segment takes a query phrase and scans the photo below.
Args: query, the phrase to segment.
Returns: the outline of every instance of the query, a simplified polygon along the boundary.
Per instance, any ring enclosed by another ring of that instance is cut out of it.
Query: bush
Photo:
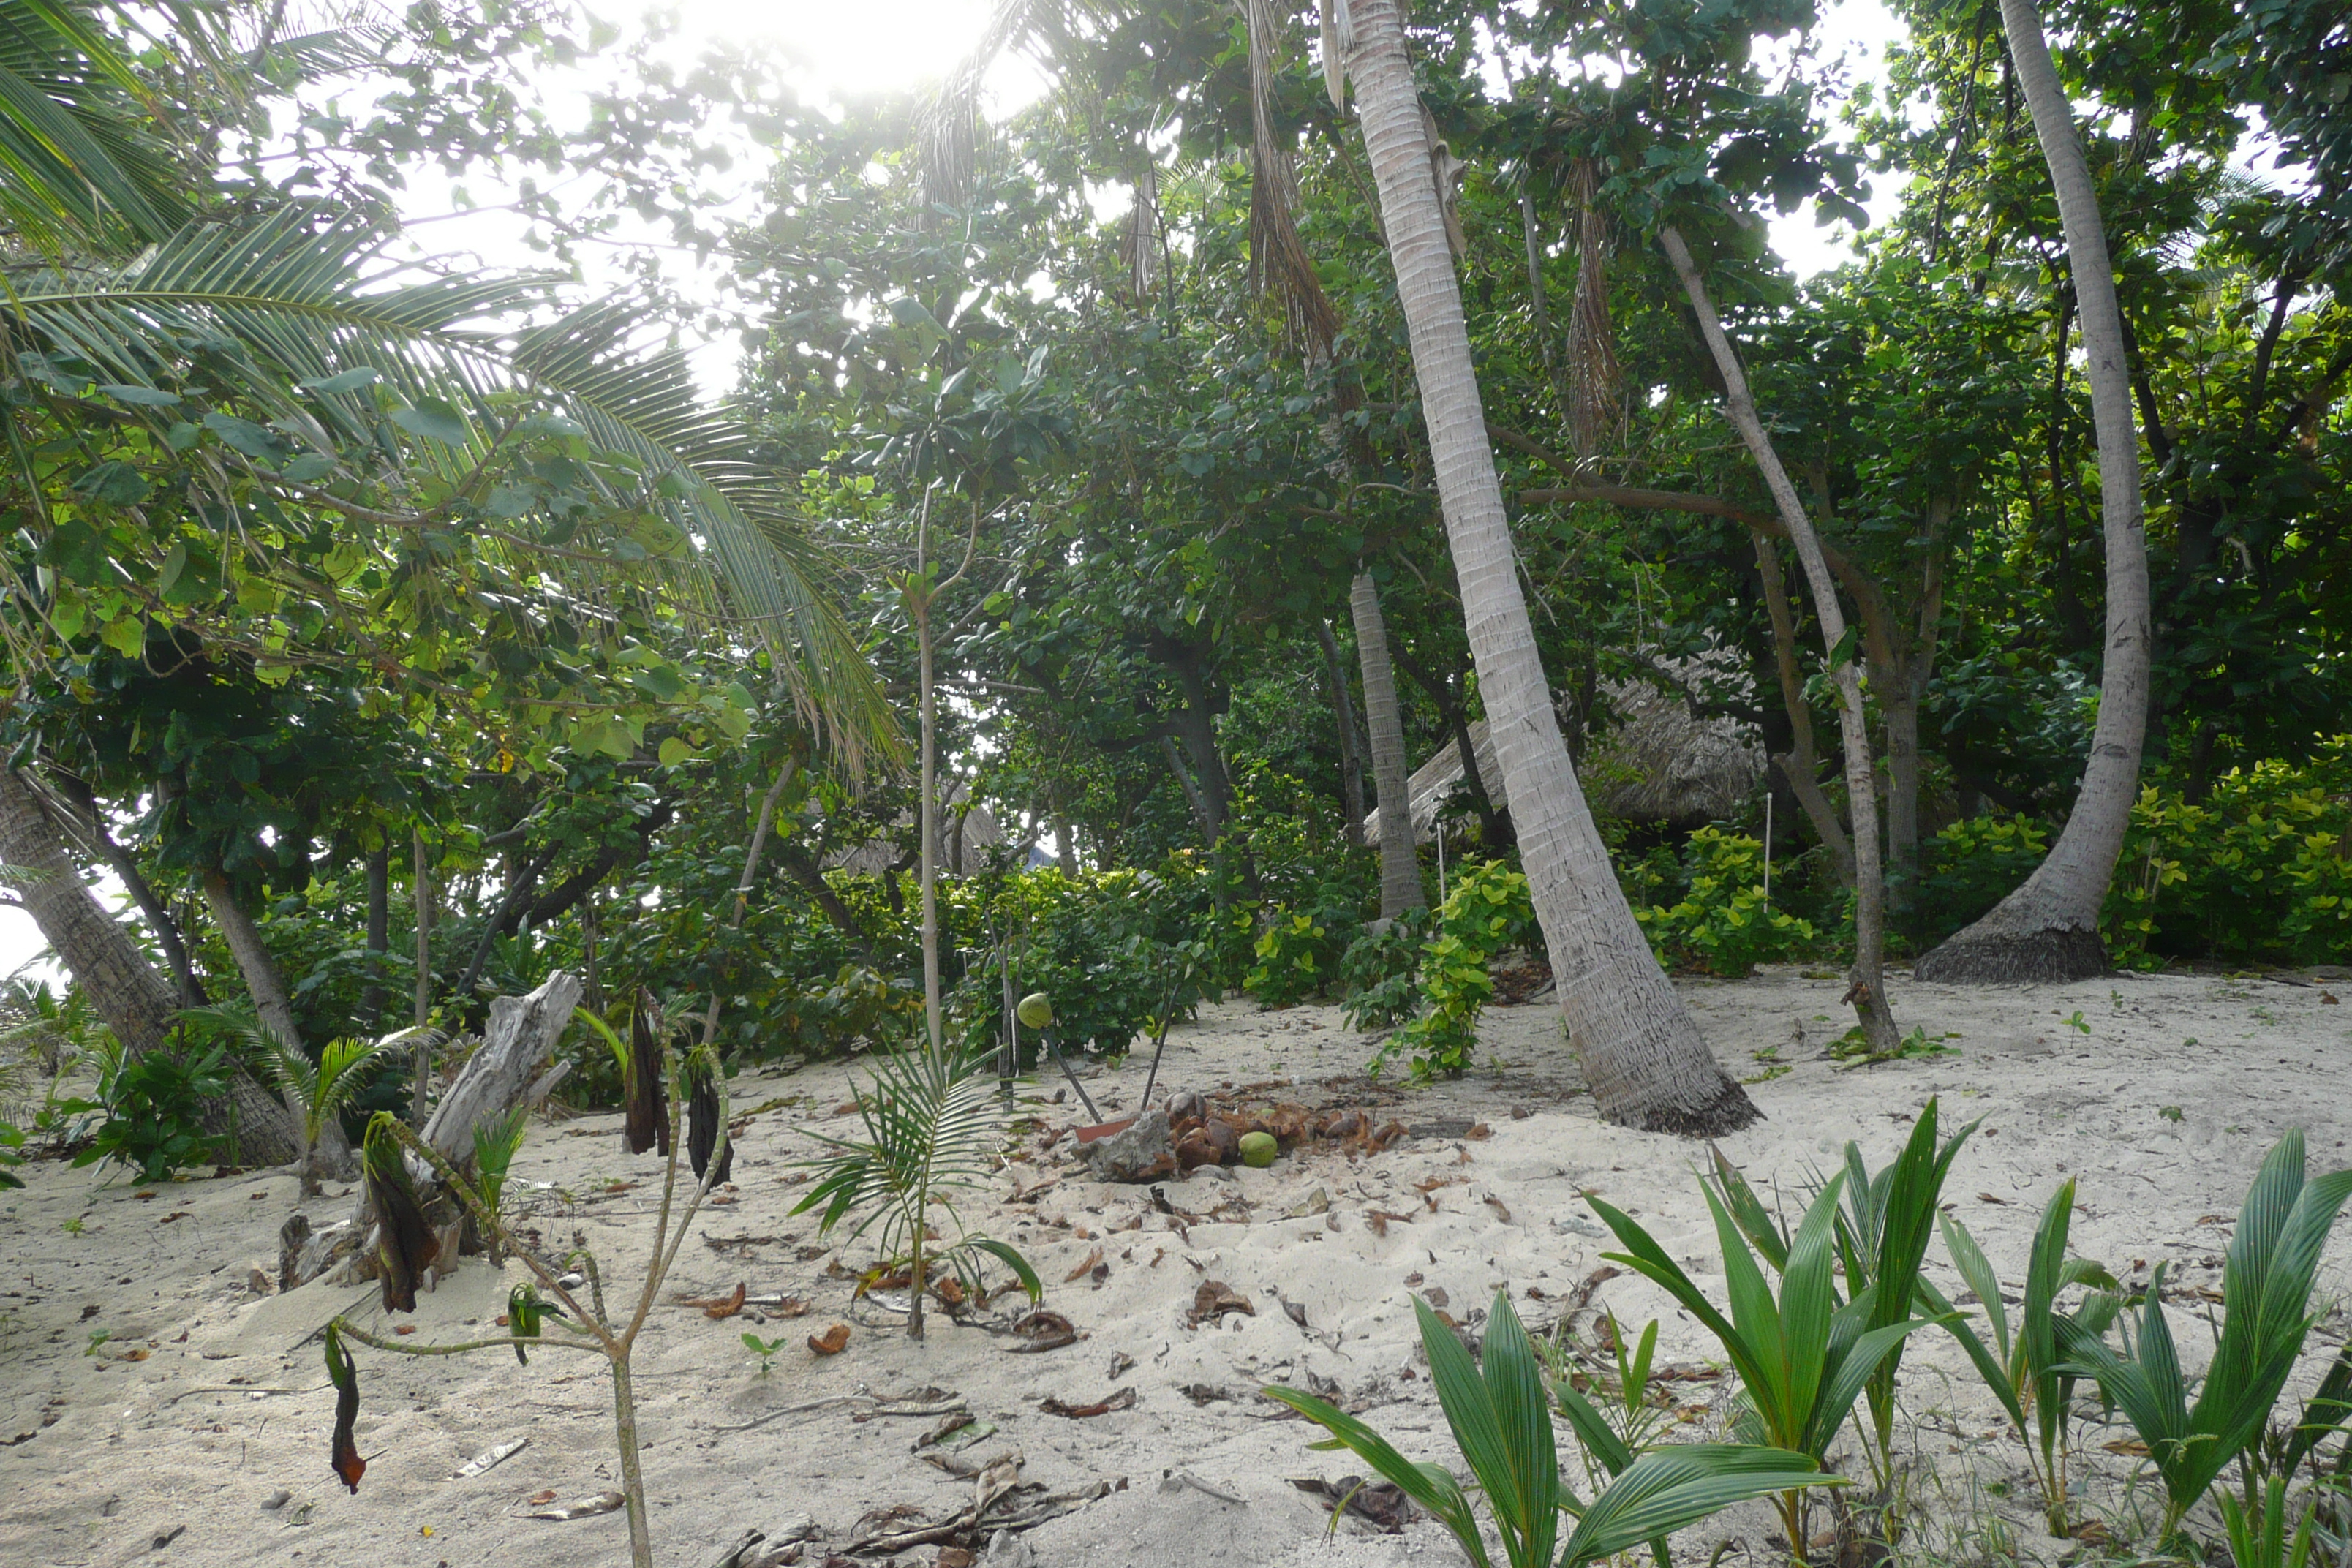
[[[2047,852],[2048,834],[2042,825],[2023,816],[1967,817],[1950,824],[1922,846],[1920,872],[1912,903],[1922,952],[1982,917],[2039,866]]]
[[[2192,805],[2179,791],[2158,785],[2145,787],[2137,803],[2103,916],[2103,932],[2116,963],[2150,968],[2164,959],[2189,956],[2285,963],[2339,962],[2352,948],[2352,737],[2338,738],[2308,767],[2268,760],[2217,779],[2207,799]]]
[[[1684,893],[1675,904],[1636,905],[1635,914],[1662,964],[1672,969],[1695,970],[1729,977],[1745,976],[1759,963],[1798,957],[1816,942],[1813,924],[1767,905],[1761,888],[1761,843],[1753,838],[1707,826],[1691,834],[1682,861]]]
[[[1257,961],[1244,978],[1244,988],[1266,1007],[1284,1006],[1326,993],[1341,978],[1341,962],[1360,926],[1360,903],[1355,890],[1344,886],[1326,885],[1317,889],[1313,905],[1304,910],[1277,905],[1252,948]]]
[[[1423,945],[1417,975],[1423,1012],[1382,1046],[1372,1065],[1375,1073],[1395,1051],[1410,1052],[1412,1078],[1421,1082],[1439,1073],[1459,1077],[1475,1047],[1475,1024],[1494,992],[1486,960],[1496,952],[1524,943],[1536,928],[1527,878],[1500,861],[1465,863],[1436,917],[1434,932]]]
[[[1009,933],[1014,994],[1044,993],[1053,1001],[1057,1038],[1101,1052],[1122,1053],[1170,1007],[1188,1013],[1204,993],[1201,971],[1213,967],[1209,943],[1193,938],[1181,921],[1190,888],[1150,872],[1124,868],[1102,873],[1068,873],[1046,868],[1003,879],[987,908],[988,929]],[[950,1007],[968,1048],[1000,1038],[1003,985],[998,966],[989,962],[971,970],[957,987]],[[1198,917],[1206,924],[1222,919],[1213,907]],[[1247,927],[1249,913],[1227,910],[1222,918],[1238,917]],[[1191,867],[1181,867],[1176,876],[1190,880]]]
[[[89,1145],[73,1160],[78,1168],[106,1159],[135,1169],[141,1182],[164,1182],[180,1169],[211,1161],[219,1141],[201,1125],[207,1103],[226,1097],[233,1067],[221,1043],[184,1047],[180,1052],[155,1051],[133,1059],[118,1049],[101,1069],[97,1091],[106,1116]]]
[[[1360,1031],[1394,1027],[1412,1016],[1422,1004],[1417,973],[1432,916],[1425,907],[1415,907],[1396,917],[1381,931],[1366,930],[1349,944],[1340,964],[1345,997],[1343,1013],[1351,1026]]]

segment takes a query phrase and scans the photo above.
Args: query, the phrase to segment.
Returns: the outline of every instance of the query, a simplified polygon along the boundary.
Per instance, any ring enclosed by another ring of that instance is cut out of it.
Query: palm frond
[[[252,222],[187,227],[128,268],[89,271],[47,270],[20,281],[4,309],[24,344],[48,352],[18,355],[22,373],[79,395],[90,387],[162,426],[184,416],[195,384],[269,415],[270,429],[257,434],[329,457],[348,445],[458,480],[486,458],[503,422],[497,397],[518,390],[541,395],[601,448],[619,454],[643,475],[646,501],[692,542],[694,565],[771,645],[775,667],[802,715],[853,774],[904,749],[894,714],[838,606],[827,564],[772,478],[754,464],[744,432],[700,406],[681,353],[639,353],[630,342],[631,315],[620,306],[596,305],[503,338],[485,323],[545,310],[555,279],[528,275],[426,275],[373,263],[383,237],[364,217],[316,206],[282,210]],[[433,439],[401,443],[398,429],[430,428]]]
[[[0,217],[20,242],[53,254],[70,247],[113,252],[166,237],[192,216],[183,175],[165,143],[150,131],[134,93],[139,83],[120,51],[83,7],[53,0],[0,0]]]

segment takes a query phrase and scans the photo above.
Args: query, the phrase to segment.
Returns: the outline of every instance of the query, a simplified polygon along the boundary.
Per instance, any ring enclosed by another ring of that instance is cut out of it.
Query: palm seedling
[[[2113,1278],[2097,1263],[2066,1255],[2076,1184],[2070,1179],[2058,1189],[2045,1208],[2033,1237],[2018,1318],[2012,1325],[1996,1271],[1964,1225],[1948,1215],[1939,1216],[1948,1253],[1982,1310],[1990,1342],[1957,1315],[1947,1324],[2025,1443],[2051,1533],[2063,1537],[2069,1530],[2065,1418],[2079,1374],[2060,1347],[2071,1337],[2102,1338],[2122,1306]],[[2072,1311],[2060,1309],[2062,1293],[2078,1285],[2087,1292]],[[1922,1281],[1930,1304],[1943,1310],[1942,1298]]]
[[[321,1192],[321,1175],[316,1153],[322,1134],[386,1054],[421,1044],[436,1045],[442,1037],[433,1029],[404,1029],[377,1039],[339,1038],[325,1044],[317,1061],[266,1027],[248,1013],[226,1006],[185,1010],[182,1016],[211,1025],[231,1035],[259,1054],[285,1098],[301,1119],[302,1152],[299,1172],[302,1196],[316,1196]]]
[[[503,1193],[512,1162],[524,1139],[528,1119],[528,1108],[517,1105],[500,1115],[478,1122],[472,1131],[478,1196],[493,1220],[503,1220]],[[486,1237],[493,1264],[499,1261],[499,1248],[495,1237]]]
[[[2096,1378],[2105,1397],[2123,1413],[2147,1447],[2167,1493],[2166,1537],[2176,1534],[2181,1517],[2211,1489],[2232,1462],[2240,1464],[2243,1516],[2263,1539],[2278,1529],[2264,1483],[2285,1477],[2268,1474],[2262,1446],[2271,1415],[2315,1320],[2308,1306],[2319,1259],[2336,1216],[2352,1193],[2352,1169],[2305,1181],[2304,1135],[2291,1130],[2267,1155],[2246,1197],[2225,1259],[2222,1317],[2211,1362],[2192,1400],[2162,1303],[2164,1266],[2156,1268],[2138,1308],[2129,1351],[2121,1356],[2080,1324],[2062,1331],[2059,1347],[2071,1371]],[[2306,1410],[2295,1431],[2310,1430],[2312,1446],[2344,1421],[2341,1390],[2328,1408]]]
[[[1415,1308],[1431,1372],[1450,1430],[1486,1504],[1509,1568],[1577,1568],[1664,1538],[1739,1500],[1840,1483],[1804,1454],[1748,1445],[1684,1445],[1620,1454],[1608,1486],[1589,1500],[1579,1499],[1561,1483],[1548,1397],[1538,1358],[1507,1296],[1498,1292],[1489,1311],[1484,1345],[1476,1361],[1452,1330],[1416,1297]],[[1314,1395],[1279,1385],[1264,1390],[1333,1435],[1316,1447],[1349,1449],[1448,1528],[1475,1568],[1491,1564],[1472,1495],[1445,1466],[1412,1462],[1370,1427]],[[1563,1512],[1576,1522],[1555,1557]]]
[[[1931,1320],[1875,1323],[1876,1287],[1867,1286],[1842,1304],[1836,1289],[1834,1234],[1844,1171],[1831,1176],[1788,1241],[1778,1301],[1731,1212],[1711,1185],[1701,1187],[1716,1223],[1730,1306],[1728,1316],[1716,1307],[1649,1233],[1633,1219],[1597,1198],[1586,1199],[1626,1249],[1607,1255],[1659,1284],[1717,1338],[1741,1380],[1747,1409],[1741,1424],[1757,1444],[1805,1456],[1817,1469],[1872,1376],[1909,1334]],[[1805,1490],[1791,1487],[1775,1500],[1792,1549],[1801,1559],[1807,1548]]]
[[[399,1197],[410,1188],[406,1161],[419,1160],[440,1179],[486,1239],[520,1261],[530,1277],[509,1293],[506,1335],[444,1344],[423,1343],[371,1331],[339,1315],[326,1335],[329,1373],[339,1394],[333,1461],[337,1471],[355,1491],[362,1468],[351,1433],[359,1410],[357,1380],[344,1341],[398,1354],[434,1356],[509,1350],[527,1363],[529,1351],[542,1349],[585,1352],[606,1360],[611,1379],[620,1489],[625,1503],[633,1568],[654,1568],[631,1379],[633,1352],[698,1209],[712,1189],[716,1165],[700,1183],[679,1183],[687,1141],[679,1135],[684,1066],[673,1051],[667,1056],[669,1151],[643,1281],[632,1297],[608,1302],[598,1259],[582,1244],[557,1258],[544,1259],[519,1241],[479,1184],[467,1181],[448,1160],[386,1111],[373,1117],[363,1147],[372,1189],[381,1181],[379,1213],[394,1218],[387,1233],[398,1230]],[[727,1142],[723,1107],[717,1137],[722,1153]],[[723,1075],[714,1073],[716,1090],[723,1095]],[[401,1310],[387,1285],[387,1307]],[[575,1268],[583,1281],[567,1282]],[[422,1257],[431,1257],[428,1234]]]
[[[1955,1157],[1979,1123],[1972,1121],[1938,1147],[1938,1102],[1932,1098],[1923,1109],[1900,1155],[1874,1174],[1869,1170],[1858,1143],[1849,1141],[1843,1151],[1843,1207],[1833,1228],[1838,1261],[1850,1299],[1871,1292],[1872,1310],[1864,1326],[1876,1329],[1907,1321],[1916,1301],[1926,1299],[1939,1315],[1952,1312],[1920,1272],[1938,1214],[1940,1192]],[[1739,1231],[1775,1269],[1785,1268],[1790,1239],[1736,1167],[1717,1150],[1711,1150],[1717,1188]],[[1864,1386],[1871,1420],[1864,1435],[1866,1453],[1882,1497],[1892,1496],[1892,1447],[1895,1380],[1905,1348],[1900,1339]]]
[[[1033,1301],[1042,1295],[1041,1282],[1023,1255],[1009,1245],[965,1228],[955,1208],[956,1194],[977,1186],[995,1165],[1002,1131],[1001,1113],[991,1096],[992,1051],[956,1053],[918,1047],[877,1052],[873,1083],[852,1090],[867,1136],[858,1140],[824,1139],[834,1152],[809,1163],[819,1178],[792,1212],[821,1211],[820,1230],[826,1234],[855,1217],[852,1239],[876,1230],[881,1257],[875,1278],[906,1266],[911,1277],[908,1336],[922,1338],[927,1279],[942,1265],[951,1268],[970,1291],[980,1292],[979,1256],[992,1256],[1010,1268]],[[931,1248],[933,1210],[943,1211],[957,1229],[957,1239],[943,1248]]]

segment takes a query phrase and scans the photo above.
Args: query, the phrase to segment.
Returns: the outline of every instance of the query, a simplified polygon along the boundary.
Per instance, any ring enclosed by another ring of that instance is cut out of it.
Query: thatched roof
[[[1578,773],[1596,815],[1689,828],[1733,816],[1762,781],[1765,752],[1754,727],[1727,717],[1696,718],[1681,692],[1664,689],[1664,678],[1744,682],[1744,675],[1728,653],[1718,652],[1690,660],[1661,661],[1661,681],[1605,682],[1604,691],[1620,721],[1591,747]],[[1464,777],[1459,748],[1448,742],[1410,776],[1410,796],[1416,839],[1429,840],[1439,810]],[[1481,780],[1496,806],[1507,808],[1507,795],[1484,721],[1469,725]],[[1375,807],[1365,822],[1366,841],[1378,843],[1381,811]]]
[[[985,869],[985,849],[1007,842],[999,823],[986,805],[971,804],[969,788],[959,783],[942,802],[940,825],[942,844],[941,872],[950,875],[972,875]],[[892,822],[893,837],[877,838],[860,846],[834,850],[823,862],[824,869],[843,869],[856,876],[886,873],[897,861],[900,853],[896,836],[915,826],[912,809],[901,811]]]

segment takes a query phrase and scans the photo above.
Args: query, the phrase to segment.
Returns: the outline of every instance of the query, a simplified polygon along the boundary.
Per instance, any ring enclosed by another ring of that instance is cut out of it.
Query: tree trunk
[[[1857,660],[1850,655],[1830,671],[1837,689],[1855,870],[1857,952],[1849,976],[1848,997],[1855,1006],[1868,1048],[1874,1055],[1892,1051],[1900,1041],[1884,985],[1885,892],[1874,774]],[[1726,412],[1760,469],[1805,571],[1826,650],[1833,662],[1848,631],[1834,583],[1813,526],[1758,415],[1744,374],[1687,247],[1671,225],[1660,230],[1660,240],[1689,298],[1696,321],[1724,383]]]
[[[14,770],[0,764],[0,862],[28,873],[16,892],[91,1005],[132,1058],[171,1049],[170,1033],[178,1006],[173,988],[147,961],[131,936],[100,906],[62,847],[58,831],[30,784]],[[241,1068],[233,1074],[227,1103],[208,1108],[204,1125],[212,1133],[236,1135],[238,1159],[249,1163],[282,1163],[300,1157],[300,1121]]]
[[[1219,826],[1201,788],[1184,762],[1181,750],[1171,736],[1163,732],[1160,738],[1163,754],[1178,782],[1206,844],[1213,845],[1219,834]]]
[[[389,949],[389,846],[379,846],[366,859],[366,950],[368,953],[369,980],[362,994],[360,1010],[362,1028],[373,1037],[385,1033],[383,1017],[385,996],[383,960]]]
[[[1714,1134],[1752,1123],[1758,1113],[1742,1089],[1724,1073],[1656,960],[1622,894],[1567,755],[1517,576],[1515,551],[1486,427],[1462,305],[1396,0],[1356,0],[1356,47],[1349,60],[1423,406],[1424,423],[1482,694],[1537,912],[1548,943],[1569,1035],[1602,1116],[1643,1130]],[[1409,819],[1409,804],[1399,798],[1397,816]]]
[[[1482,847],[1491,855],[1509,848],[1512,839],[1507,811],[1496,805],[1486,787],[1484,771],[1479,767],[1467,714],[1467,698],[1458,675],[1442,681],[1400,648],[1394,658],[1429,698],[1453,738],[1462,770],[1462,780],[1480,821]]]
[[[89,784],[68,774],[54,781],[71,798],[88,828],[88,844],[121,879],[155,938],[172,974],[183,1007],[206,1006],[210,999],[195,973],[178,925],[142,873],[134,857],[110,836],[102,807]]]
[[[1774,641],[1775,668],[1793,741],[1788,753],[1772,759],[1829,854],[1840,881],[1851,889],[1855,881],[1853,847],[1817,779],[1819,759],[1810,708],[1805,697],[1798,658],[1793,614],[1778,553],[1769,536],[1759,531],[1751,532]]]
[[[434,903],[431,877],[432,868],[422,830],[413,830],[415,957],[414,1026],[421,1031],[429,1026],[433,988],[430,938],[434,919]],[[412,1057],[411,1126],[421,1128],[426,1121],[432,1068],[432,1047],[429,1040],[420,1035]]]
[[[1358,729],[1345,664],[1329,621],[1319,617],[1316,621],[1317,637],[1323,652],[1341,764],[1342,804],[1346,816],[1346,837],[1351,846],[1362,847],[1365,807],[1360,756],[1357,743]]]
[[[2095,976],[2107,967],[2097,923],[2137,795],[2150,680],[2149,592],[2137,437],[2114,275],[2090,174],[2032,0],[2001,0],[2012,61],[2053,179],[2082,327],[2097,439],[2106,581],[2105,636],[2100,703],[2089,756],[2073,812],[2044,861],[2027,880],[1980,920],[1919,960],[1915,972],[1920,979],[1948,983],[2063,983]]]
[[[1391,920],[1410,910],[1426,907],[1410,800],[1410,770],[1393,670],[1376,584],[1369,572],[1359,572],[1351,585],[1350,608],[1358,647],[1377,802],[1381,811],[1381,920]]]
[[[226,876],[217,868],[206,868],[201,879],[213,918],[230,948],[262,1025],[290,1048],[300,1051],[306,1048],[284,982],[254,920],[238,901]],[[305,1177],[320,1173],[348,1181],[355,1173],[352,1149],[338,1120],[330,1116],[322,1125],[316,1146],[309,1152]],[[303,1113],[300,1106],[288,1105],[299,1129]]]
[[[1173,726],[1189,759],[1201,797],[1199,805],[1210,847],[1223,837],[1231,812],[1231,784],[1219,751],[1209,683],[1192,650],[1163,643],[1158,651],[1183,691],[1185,701],[1175,718]]]

